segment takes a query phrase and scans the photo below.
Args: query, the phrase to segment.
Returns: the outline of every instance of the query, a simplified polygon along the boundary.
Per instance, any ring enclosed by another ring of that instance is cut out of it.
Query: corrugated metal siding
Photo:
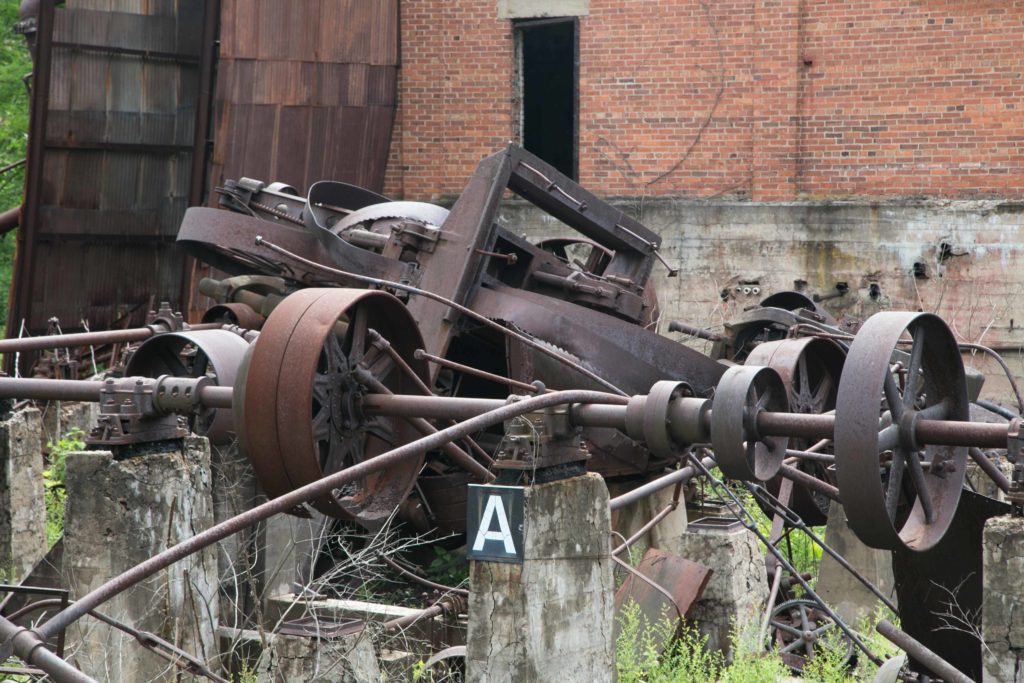
[[[33,115],[28,174],[31,184],[26,198],[25,223],[19,233],[16,280],[13,286],[11,320],[12,334],[24,319],[31,333],[45,332],[48,317],[59,316],[64,329],[74,329],[85,319],[93,330],[110,327],[133,310],[132,323],[140,323],[152,300],[168,300],[181,305],[186,286],[186,259],[173,242],[189,198],[200,84],[202,35],[206,4],[201,0],[69,0],[65,6],[42,10],[53,15],[39,26],[52,25],[50,42],[40,32],[40,51],[48,51],[49,70],[39,73],[45,57],[38,56],[33,108],[43,108],[43,116]]]
[[[215,183],[242,176],[286,182],[303,191],[320,179],[336,179],[381,191],[397,96],[398,34],[398,0],[223,0],[221,8],[221,40],[216,101],[216,132],[211,177]]]

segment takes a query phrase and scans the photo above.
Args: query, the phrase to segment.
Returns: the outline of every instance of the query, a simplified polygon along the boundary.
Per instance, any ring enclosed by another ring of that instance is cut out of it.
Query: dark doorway
[[[519,51],[522,139],[524,147],[573,179],[577,179],[577,126],[578,62],[577,20],[573,18],[522,20],[515,25]]]

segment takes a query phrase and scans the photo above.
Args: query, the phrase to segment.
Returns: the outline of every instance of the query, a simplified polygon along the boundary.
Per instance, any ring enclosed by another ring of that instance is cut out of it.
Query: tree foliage
[[[25,158],[27,141],[29,98],[24,78],[32,69],[30,56],[23,37],[15,33],[13,28],[18,19],[19,0],[0,0],[0,168]],[[15,238],[13,232],[0,239],[0,326],[6,325],[8,291],[12,273]],[[22,201],[24,185],[24,166],[0,174],[0,212],[19,205]]]

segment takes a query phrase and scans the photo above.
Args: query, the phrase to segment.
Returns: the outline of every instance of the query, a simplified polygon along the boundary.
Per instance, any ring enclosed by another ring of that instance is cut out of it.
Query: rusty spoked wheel
[[[915,426],[918,419],[965,421],[970,417],[963,364],[954,335],[939,317],[926,313],[887,312],[874,315],[864,324],[853,341],[840,382],[834,440],[838,484],[850,526],[865,544],[880,549],[928,550],[942,538],[955,513],[964,481],[967,447],[921,445],[915,438]]]
[[[426,365],[414,358],[414,351],[422,345],[421,334],[405,307],[392,295],[378,291],[343,289],[304,289],[286,298],[270,315],[243,368],[245,376],[244,395],[236,402],[236,419],[245,426],[242,440],[257,477],[269,498],[273,498],[409,442],[418,436],[407,422],[397,418],[363,417],[358,400],[366,390],[364,381],[375,380],[394,393],[415,393],[413,381],[394,363],[381,342],[371,343],[371,329],[385,339],[425,382],[428,377]],[[314,508],[326,515],[355,521],[370,529],[379,527],[408,494],[424,461],[423,456],[361,479],[312,502]]]
[[[833,646],[830,639],[834,637],[840,638],[845,655],[845,662],[850,662],[854,655],[854,644],[847,636],[837,629],[834,621],[813,601],[805,599],[797,599],[780,603],[773,609],[769,623],[771,630],[771,640],[768,647],[777,651],[785,664],[793,671],[799,674],[820,649]],[[833,629],[837,636],[832,636]]]
[[[145,341],[132,355],[126,366],[126,375],[156,377],[164,374],[179,377],[210,377],[218,386],[235,386],[240,366],[249,344],[238,335],[224,330],[199,330],[195,331],[167,333],[156,335]],[[204,408],[190,417],[190,429],[195,433],[206,436],[215,445],[229,443],[234,437],[234,418],[231,410],[211,408]]]
[[[804,337],[761,344],[753,349],[746,360],[746,364],[768,366],[777,371],[789,391],[790,409],[793,413],[822,414],[835,409],[839,382],[845,360],[845,350],[837,344],[827,339]],[[816,526],[825,525],[831,501],[826,496],[794,482],[792,497],[789,505],[807,525]],[[834,469],[819,461],[801,460],[797,468],[829,484],[835,484]],[[777,475],[766,483],[766,488],[774,495],[778,495],[782,478]],[[792,438],[790,448],[805,450],[813,445],[808,440]],[[773,512],[758,498],[759,505],[770,518]],[[830,455],[833,451],[831,445],[818,451]]]
[[[718,466],[724,475],[733,479],[764,482],[775,476],[781,467],[789,441],[787,437],[761,437],[757,428],[757,415],[762,412],[789,412],[788,391],[778,373],[770,368],[753,366],[733,366],[724,374],[718,383],[712,405],[711,422],[711,438]]]

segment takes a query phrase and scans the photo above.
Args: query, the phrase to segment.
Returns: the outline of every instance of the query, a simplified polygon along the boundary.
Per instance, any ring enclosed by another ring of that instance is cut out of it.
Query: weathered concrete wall
[[[983,644],[984,683],[1021,683],[1024,679],[1024,594],[1021,578],[1024,573],[1024,519],[1006,516],[989,519],[985,527],[983,541],[983,590],[984,600],[981,617]]]
[[[265,650],[256,666],[256,683],[290,683],[296,681],[311,683],[377,683],[382,680],[380,669],[371,638],[365,633],[334,639],[319,640],[314,638],[272,635],[269,648]]]
[[[662,331],[667,331],[667,320],[678,319],[720,331],[723,324],[770,294],[803,286],[808,294],[834,293],[837,282],[848,282],[850,293],[823,303],[833,314],[865,317],[880,310],[926,310],[947,318],[961,341],[981,343],[1003,351],[1015,372],[1024,375],[1024,296],[1024,203],[988,201],[932,201],[775,203],[650,199],[615,202],[620,207],[663,236],[662,255],[681,272],[677,278],[666,278],[664,268],[656,266],[654,276],[662,308]],[[566,234],[564,226],[522,201],[509,201],[501,208],[500,221],[514,231],[535,238]],[[986,397],[1008,397],[1007,384],[1000,368],[980,354],[964,360],[987,374]],[[735,290],[742,283],[756,283],[760,293],[747,295]],[[698,348],[710,350],[710,343],[689,341]],[[871,284],[879,285],[878,299],[871,297]]]
[[[0,570],[5,582],[16,583],[26,576],[47,551],[46,522],[46,511],[44,498],[43,465],[41,435],[42,423],[40,411],[33,407],[14,413],[0,424]]]
[[[474,561],[470,563],[470,596],[467,647],[467,681],[552,681],[597,683],[614,680],[613,606],[614,596],[607,489],[599,475],[592,474],[525,489],[524,561],[522,565]]]
[[[115,461],[110,452],[94,451],[67,455],[67,508],[65,526],[64,572],[74,600],[101,583],[166,548],[213,525],[209,447],[205,438],[195,437],[184,440],[183,451],[143,454]],[[151,631],[197,657],[211,662],[216,656],[217,598],[217,562],[213,547],[173,565],[104,604],[100,611],[142,630]],[[179,679],[177,670],[138,645],[131,637],[88,618],[82,620],[69,630],[69,647],[78,666],[97,679],[128,683]]]
[[[708,647],[728,653],[730,649],[730,635],[735,625],[758,623],[768,599],[768,590],[763,550],[754,534],[737,523],[730,528],[701,528],[691,525],[680,541],[680,555],[689,560],[711,567],[714,571],[700,599],[696,602],[690,615],[701,632],[707,636]]]

